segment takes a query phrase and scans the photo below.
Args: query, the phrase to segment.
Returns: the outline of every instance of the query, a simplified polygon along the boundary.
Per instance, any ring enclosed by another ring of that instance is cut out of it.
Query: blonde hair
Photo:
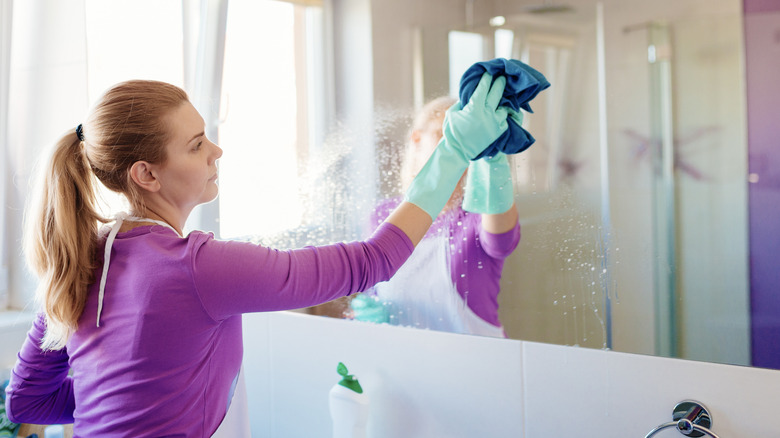
[[[404,189],[408,187],[414,177],[419,171],[421,166],[427,157],[419,157],[414,150],[411,140],[411,136],[415,131],[424,132],[433,128],[431,124],[443,119],[448,109],[458,100],[448,96],[441,96],[426,103],[416,114],[413,120],[409,136],[410,140],[405,151],[401,167],[401,179]]]
[[[29,265],[41,279],[35,295],[45,314],[46,330],[41,347],[45,350],[61,350],[75,330],[86,303],[88,286],[94,281],[99,224],[108,222],[99,212],[96,202],[96,178],[109,189],[125,196],[136,214],[145,214],[145,207],[141,193],[130,177],[130,167],[136,162],[162,163],[165,159],[165,146],[171,133],[165,116],[188,100],[185,92],[177,87],[163,82],[135,80],[118,84],[108,90],[96,104],[83,124],[81,141],[74,129],[67,133],[55,144],[49,162],[41,170],[36,191],[28,207],[25,219],[24,249]]]

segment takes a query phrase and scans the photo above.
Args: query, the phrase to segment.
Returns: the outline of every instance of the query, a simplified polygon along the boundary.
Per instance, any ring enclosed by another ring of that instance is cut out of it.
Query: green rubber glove
[[[511,171],[506,154],[500,152],[494,157],[486,157],[470,162],[466,182],[466,187],[464,191],[463,209],[469,212],[487,214],[498,214],[506,212],[512,207],[514,200],[513,184],[511,175]],[[521,127],[523,122],[523,116],[521,112],[508,109],[509,116]]]
[[[508,127],[508,108],[498,106],[504,91],[506,80],[503,76],[499,77],[493,83],[491,75],[484,73],[468,104],[462,108],[458,102],[447,111],[442,129],[443,136],[432,155],[414,179],[405,194],[405,200],[414,204],[426,211],[432,219],[436,218],[451,196],[456,185],[469,165],[470,160],[478,155],[495,141]]]
[[[506,154],[500,152],[495,157],[486,157],[473,161],[469,164],[463,201],[463,209],[469,212],[487,214],[499,214],[508,211],[514,203],[513,185],[509,163]]]

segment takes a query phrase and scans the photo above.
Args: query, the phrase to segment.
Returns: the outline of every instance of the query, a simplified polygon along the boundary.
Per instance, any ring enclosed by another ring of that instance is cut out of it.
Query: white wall
[[[330,437],[328,391],[338,380],[336,365],[341,360],[358,379],[371,399],[369,438],[460,437],[642,437],[657,425],[669,421],[676,402],[692,398],[705,404],[713,417],[713,431],[723,437],[776,437],[780,426],[775,410],[780,403],[780,371],[714,364],[520,341],[473,337],[282,312],[244,316],[245,362],[253,437]],[[673,431],[663,431],[658,438],[681,436]]]

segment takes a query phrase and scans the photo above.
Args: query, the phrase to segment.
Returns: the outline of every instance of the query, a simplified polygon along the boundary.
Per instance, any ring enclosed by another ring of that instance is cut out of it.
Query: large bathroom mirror
[[[778,367],[778,359],[765,349],[775,341],[755,328],[750,305],[762,291],[750,288],[749,187],[759,179],[748,171],[748,134],[745,18],[743,1],[539,0],[351,0],[328,3],[323,10],[332,27],[332,64],[317,81],[333,81],[333,118],[321,130],[322,148],[307,148],[309,168],[297,170],[306,182],[307,207],[295,214],[311,216],[297,228],[284,227],[252,238],[280,248],[365,237],[365,221],[377,199],[400,194],[400,162],[413,112],[429,100],[442,95],[456,96],[460,76],[471,63],[501,57],[518,59],[541,71],[553,85],[531,102],[535,113],[526,115],[524,125],[538,140],[528,151],[509,158],[523,238],[504,266],[499,303],[500,319],[509,338],[732,364]],[[345,317],[345,302],[308,310],[313,314]]]

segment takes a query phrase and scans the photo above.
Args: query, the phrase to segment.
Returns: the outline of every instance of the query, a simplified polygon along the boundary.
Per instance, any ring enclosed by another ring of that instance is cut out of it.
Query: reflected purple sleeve
[[[485,231],[482,227],[480,214],[473,214],[458,208],[439,215],[426,234],[426,238],[439,235],[447,235],[450,240],[450,263],[449,268],[452,281],[458,293],[471,310],[482,319],[496,326],[501,326],[498,315],[498,296],[500,292],[500,283],[504,262],[518,246],[521,236],[521,231],[519,222],[510,230],[504,233],[494,234]],[[380,202],[373,212],[369,220],[369,226],[381,223],[400,202],[401,198],[389,198]]]
[[[499,234],[493,234],[486,231],[481,227],[480,214],[467,214],[465,221],[469,228],[462,230],[456,227],[453,252],[451,256],[451,270],[452,278],[458,292],[473,312],[484,320],[496,326],[500,326],[498,311],[499,306],[498,297],[500,290],[500,283],[505,259],[512,253],[519,244],[520,236],[520,227],[518,222],[510,231]]]
[[[479,234],[482,247],[486,254],[495,259],[505,259],[515,250],[519,243],[520,239],[520,226],[517,222],[512,229],[504,233],[497,234],[493,234],[481,229]]]

